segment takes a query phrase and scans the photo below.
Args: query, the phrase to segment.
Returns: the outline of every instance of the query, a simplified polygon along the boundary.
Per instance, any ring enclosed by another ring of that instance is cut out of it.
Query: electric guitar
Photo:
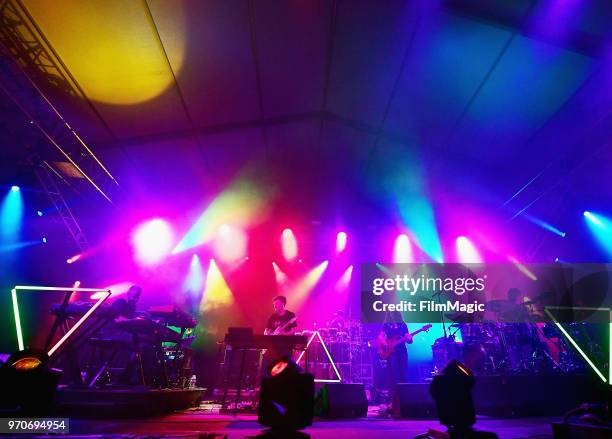
[[[432,326],[432,324],[428,324],[415,331],[402,336],[395,337],[389,340],[385,343],[380,341],[378,341],[377,351],[380,359],[387,360],[394,351],[399,344],[404,343],[411,339],[415,335],[421,332],[427,332]]]
[[[289,326],[297,321],[297,317],[294,317],[282,325],[278,327],[272,332],[268,335],[277,335],[284,334],[288,326]]]

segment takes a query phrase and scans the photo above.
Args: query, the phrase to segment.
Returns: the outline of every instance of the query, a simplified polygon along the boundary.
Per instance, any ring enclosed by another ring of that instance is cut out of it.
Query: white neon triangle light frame
[[[603,382],[612,385],[612,308],[578,307],[569,307],[549,306],[545,306],[544,310],[548,315],[557,327],[587,363],[596,373]],[[599,370],[599,369],[577,343],[550,311],[551,309],[562,310],[574,310],[597,311],[606,311],[610,313],[609,334],[609,355],[608,378],[605,377],[603,372]]]
[[[88,292],[105,293],[96,302],[58,341],[55,345],[51,347],[47,353],[50,358],[59,348],[84,322],[87,318],[109,298],[112,293],[110,289],[88,288],[60,287],[28,286],[16,285],[11,291],[13,308],[17,335],[18,345],[20,351],[25,349],[21,324],[17,295],[17,291],[21,290],[28,291],[56,292],[58,291],[65,292],[69,291],[76,292]]]
[[[333,383],[340,383],[342,379],[340,374],[331,355],[328,350],[323,339],[320,334],[319,331],[315,331],[311,336],[308,341],[305,350],[301,352],[296,361],[297,364],[299,364],[312,342],[316,335],[318,337],[321,344],[322,345],[327,356],[338,379],[315,379],[314,382]]]

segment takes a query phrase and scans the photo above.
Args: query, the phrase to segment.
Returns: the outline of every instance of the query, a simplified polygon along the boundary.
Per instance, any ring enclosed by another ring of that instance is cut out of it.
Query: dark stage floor
[[[159,435],[195,437],[201,432],[225,433],[230,438],[241,438],[255,436],[261,432],[262,428],[256,421],[256,417],[252,415],[241,415],[237,417],[190,412],[173,414],[146,420],[71,420],[71,435],[109,435],[120,434],[147,435]],[[445,429],[435,420],[402,420],[371,418],[352,420],[315,420],[314,424],[305,430],[313,439],[351,439],[381,437],[388,439],[410,439],[430,428]],[[551,422],[557,419],[548,418],[498,419],[478,419],[477,428],[496,432],[501,439],[530,438],[552,438]]]

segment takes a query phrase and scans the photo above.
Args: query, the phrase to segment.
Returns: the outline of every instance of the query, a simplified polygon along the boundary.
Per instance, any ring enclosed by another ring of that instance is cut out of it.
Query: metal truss
[[[35,167],[35,172],[37,179],[49,198],[80,251],[83,252],[89,248],[89,243],[84,233],[65,200],[57,183],[57,178],[62,178],[51,166],[48,162],[44,161]]]
[[[41,87],[61,94],[83,99],[91,105],[77,83],[48,42],[20,0],[0,0],[0,87],[26,116],[51,146],[59,160],[68,162],[74,176],[73,187],[84,191],[92,187],[105,199],[112,204],[114,199],[119,195],[119,185],[113,176],[74,129],[69,124],[45,94]],[[50,151],[40,151],[42,157],[49,157]]]

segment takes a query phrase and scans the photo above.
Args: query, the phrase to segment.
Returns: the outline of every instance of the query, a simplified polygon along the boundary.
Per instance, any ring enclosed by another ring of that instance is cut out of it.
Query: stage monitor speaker
[[[330,418],[363,418],[367,417],[368,405],[364,384],[352,384],[330,383],[322,387],[317,396],[315,407],[315,415]]]
[[[314,375],[306,373],[291,373],[287,372],[276,376],[264,377],[261,384],[258,411],[258,422],[273,429],[296,431],[312,425],[314,401]]]
[[[396,417],[411,419],[433,419],[437,418],[437,412],[435,403],[429,391],[429,384],[421,383],[400,383],[395,385],[393,403],[393,412]]]

